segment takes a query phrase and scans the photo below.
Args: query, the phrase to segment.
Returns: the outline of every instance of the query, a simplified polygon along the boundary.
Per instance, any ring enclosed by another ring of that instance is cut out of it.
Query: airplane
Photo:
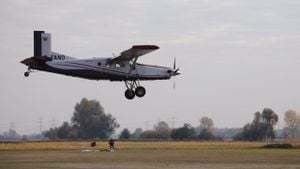
[[[51,47],[51,34],[44,31],[34,31],[34,56],[25,59],[20,62],[24,64],[29,68],[23,75],[27,78],[33,70],[37,70],[60,74],[87,79],[94,80],[124,81],[126,87],[125,96],[127,99],[132,100],[135,96],[142,97],[147,93],[144,87],[140,85],[140,81],[151,80],[166,80],[172,77],[180,74],[179,68],[176,68],[176,60],[174,59],[173,68],[137,63],[138,58],[141,56],[159,49],[159,47],[155,45],[134,45],[129,49],[122,52],[117,56],[113,57],[109,57],[85,59],[77,59],[61,53],[52,52]]]

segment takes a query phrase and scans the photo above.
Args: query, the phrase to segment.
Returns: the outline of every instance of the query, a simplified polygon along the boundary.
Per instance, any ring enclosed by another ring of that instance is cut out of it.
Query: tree
[[[275,125],[278,121],[278,115],[276,114],[275,113],[272,109],[268,108],[265,108],[264,110],[263,108],[262,117],[265,122],[266,123],[270,125]]]
[[[221,138],[222,137],[217,137],[211,132],[206,129],[203,129],[199,135],[198,138],[201,140],[220,140]]]
[[[140,138],[145,139],[157,139],[159,137],[157,132],[153,130],[147,130],[145,131],[144,131],[141,133]]]
[[[171,134],[171,138],[175,140],[187,140],[194,139],[196,134],[195,135],[195,131],[193,127],[189,124],[185,123],[183,127],[175,129],[172,130]]]
[[[139,139],[141,134],[143,131],[141,128],[138,128],[132,133],[131,138],[134,139]]]
[[[58,139],[58,128],[57,127],[55,128],[51,128],[47,131],[44,133],[45,137],[50,138],[48,139],[53,140]]]
[[[265,108],[264,110],[263,108],[262,116],[264,128],[266,128],[266,132],[265,134],[266,138],[274,139],[275,137],[275,133],[273,128],[273,124],[274,126],[278,121],[278,116],[273,110],[269,108]]]
[[[57,137],[60,139],[76,139],[77,137],[77,130],[72,126],[70,126],[68,122],[64,122],[62,126],[58,128],[57,133]]]
[[[76,126],[71,126],[67,121],[63,122],[62,126],[54,128],[50,128],[49,130],[44,133],[45,136],[52,140],[57,139],[77,139],[78,137],[78,130],[74,127]]]
[[[201,129],[200,133],[198,137],[201,140],[213,140],[216,138],[213,134],[212,131],[213,133],[213,120],[208,117],[202,117],[200,120],[200,129]]]
[[[115,129],[119,127],[119,124],[117,123],[115,118],[110,114],[105,114],[103,107],[102,107],[98,101],[94,100],[89,100],[85,98],[83,98],[80,103],[76,104],[72,119],[72,122],[74,125],[78,130],[79,137],[83,139],[104,138],[108,138],[110,135],[114,133]]]
[[[208,132],[212,132],[213,130],[213,124],[214,126],[213,121],[211,118],[207,117],[202,117],[200,120],[200,128],[203,129],[204,129]]]
[[[242,133],[238,133],[234,138],[235,139],[242,140],[257,141],[271,138],[271,139],[275,138],[275,134],[273,129],[273,125],[274,125],[277,123],[278,119],[278,115],[274,113],[273,109],[265,108],[262,113],[258,112],[257,112],[254,114],[254,118],[252,122],[247,124],[243,127],[243,129]]]
[[[131,134],[130,133],[130,132],[126,127],[121,133],[119,137],[121,139],[129,139]]]
[[[167,123],[165,121],[162,121],[158,122],[158,124],[154,126],[154,129],[157,133],[158,138],[156,139],[169,139],[170,137],[171,132],[169,127]]]
[[[292,139],[299,138],[300,136],[300,117],[299,113],[293,110],[289,110],[285,112],[285,119],[284,117],[285,125],[285,129],[286,137]]]
[[[157,122],[159,123],[153,127],[155,129],[153,130],[148,130],[144,131],[140,134],[140,138],[147,139],[168,139],[170,138],[170,134],[171,132],[169,127],[167,123],[163,121],[159,121],[161,122]]]

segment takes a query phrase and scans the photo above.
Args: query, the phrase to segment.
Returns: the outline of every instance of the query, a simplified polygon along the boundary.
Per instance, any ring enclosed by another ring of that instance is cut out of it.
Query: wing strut
[[[127,77],[129,77],[133,69],[135,69],[136,64],[138,57],[135,57],[133,61],[132,65],[130,65],[130,67]]]

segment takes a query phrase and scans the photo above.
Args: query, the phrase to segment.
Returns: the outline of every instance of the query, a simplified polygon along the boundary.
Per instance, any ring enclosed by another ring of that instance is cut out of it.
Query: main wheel
[[[146,93],[146,91],[144,87],[140,86],[138,86],[135,90],[135,95],[138,97],[143,97]]]
[[[125,92],[125,97],[130,100],[132,100],[135,96],[135,92],[132,90],[131,89],[127,89]]]
[[[29,75],[29,72],[25,72],[24,75],[26,77],[30,76]]]

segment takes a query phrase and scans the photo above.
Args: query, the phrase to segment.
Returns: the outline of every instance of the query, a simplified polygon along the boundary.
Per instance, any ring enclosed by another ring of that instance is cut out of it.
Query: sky
[[[131,132],[137,128],[150,129],[160,120],[168,122],[170,126],[179,127],[186,123],[198,126],[200,117],[207,116],[213,119],[215,127],[242,127],[253,119],[253,114],[266,108],[271,108],[279,115],[280,121],[278,127],[283,127],[284,112],[291,108],[300,112],[300,18],[300,1],[296,0],[154,0],[126,0],[122,1],[110,0],[57,0],[49,1],[27,0],[0,0],[0,49],[1,53],[0,68],[0,134],[12,127],[19,133],[26,134],[39,132],[53,126],[59,126],[64,121],[70,121],[76,104],[84,97],[98,100],[107,113],[111,113],[120,125],[120,130],[127,127]],[[77,58],[110,57],[139,44],[149,44],[158,45],[160,49],[139,58],[138,62],[172,67],[174,56],[182,74],[171,80],[140,82],[147,90],[146,97],[127,100],[124,96],[125,86],[123,82],[94,81],[43,72],[34,72],[27,79],[23,75],[27,68],[19,62],[23,59],[33,55],[33,30],[43,30],[52,34],[52,50]],[[177,83],[173,89],[173,81]]]

